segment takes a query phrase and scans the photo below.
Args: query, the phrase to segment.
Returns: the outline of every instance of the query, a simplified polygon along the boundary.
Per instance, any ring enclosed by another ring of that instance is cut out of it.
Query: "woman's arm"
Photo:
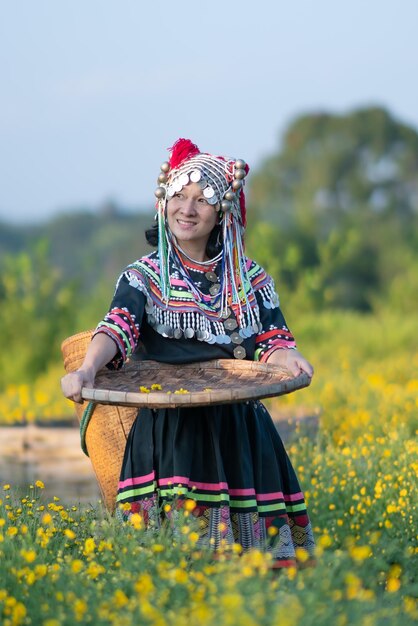
[[[109,336],[104,333],[98,333],[93,338],[89,345],[83,362],[79,369],[64,376],[61,380],[61,386],[64,396],[76,402],[82,403],[81,392],[82,387],[93,387],[94,381],[97,371],[103,367],[113,359],[117,352],[117,347],[115,342]]]

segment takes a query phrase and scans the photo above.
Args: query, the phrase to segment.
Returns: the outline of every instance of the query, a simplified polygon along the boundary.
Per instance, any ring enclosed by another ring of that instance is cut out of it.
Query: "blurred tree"
[[[2,349],[0,356],[0,386],[10,383],[33,380],[48,367],[50,361],[60,359],[60,341],[74,330],[74,310],[78,305],[75,297],[76,287],[73,281],[62,284],[58,270],[52,267],[48,259],[48,241],[40,240],[32,251],[7,256],[3,259],[0,277],[0,338]]]
[[[383,108],[366,108],[341,116],[325,114],[304,115],[293,122],[285,134],[281,151],[270,157],[252,177],[248,195],[250,211],[254,215],[255,227],[249,230],[248,249],[259,258],[259,249],[278,282],[284,284],[307,305],[316,307],[331,306],[354,308],[364,310],[370,309],[375,298],[400,271],[399,265],[387,263],[388,249],[401,260],[406,255],[394,252],[406,248],[412,249],[416,242],[418,209],[418,134],[415,129],[398,122]]]

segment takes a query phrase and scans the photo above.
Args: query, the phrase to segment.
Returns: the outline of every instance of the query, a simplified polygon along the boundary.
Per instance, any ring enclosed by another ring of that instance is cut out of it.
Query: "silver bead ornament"
[[[170,170],[170,166],[168,162],[163,162],[160,168],[162,172],[168,173],[167,172]]]
[[[224,198],[224,199],[231,202],[235,199],[236,195],[235,194],[232,190],[229,190],[225,193]]]
[[[232,207],[232,203],[228,200],[223,200],[221,203],[221,210],[224,212],[230,211]]]
[[[236,179],[244,179],[246,175],[246,171],[243,169],[236,169],[234,173],[235,180]]]
[[[233,190],[237,191],[241,189],[243,185],[242,180],[238,179],[236,179],[232,181],[232,186],[231,184]]]
[[[167,177],[165,173],[161,173],[158,177],[158,182],[161,183],[166,183],[167,181]]]
[[[155,191],[155,195],[157,198],[158,199],[163,199],[165,196],[166,191],[165,190],[163,187],[158,187]]]
[[[241,169],[245,170],[246,164],[246,162],[245,161],[241,159],[237,159],[235,162],[235,168],[237,169]]]

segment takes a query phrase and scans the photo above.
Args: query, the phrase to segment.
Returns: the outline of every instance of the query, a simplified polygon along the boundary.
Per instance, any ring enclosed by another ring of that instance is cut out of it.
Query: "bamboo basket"
[[[105,506],[110,512],[114,512],[119,478],[126,443],[129,432],[138,412],[138,408],[98,404],[95,409],[86,433],[86,443],[89,455],[100,489]],[[90,330],[75,335],[64,340],[61,347],[64,360],[64,366],[67,373],[74,371],[81,366],[89,343],[94,332]],[[86,405],[85,401],[83,404],[74,403],[75,411],[79,421],[81,421]]]

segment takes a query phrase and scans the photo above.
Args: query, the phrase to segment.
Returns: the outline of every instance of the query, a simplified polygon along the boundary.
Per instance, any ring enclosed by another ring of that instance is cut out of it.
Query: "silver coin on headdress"
[[[172,184],[168,186],[167,191],[167,195],[171,197],[174,195],[175,191],[173,184]]]
[[[183,334],[181,329],[177,328],[175,329],[174,330],[174,338],[179,339],[181,338]]]
[[[180,181],[181,180],[177,179],[175,180],[174,180],[172,185],[174,190],[174,192],[180,192],[183,186]]]
[[[215,193],[214,189],[209,185],[204,189],[203,193],[204,197],[208,199],[213,197]]]
[[[190,180],[195,183],[200,181],[201,177],[201,174],[199,170],[193,170],[190,175]]]
[[[218,201],[217,196],[215,195],[210,198],[207,198],[208,203],[211,205],[215,205]]]
[[[184,333],[185,337],[189,339],[193,337],[195,333],[194,329],[190,327],[187,327],[184,331]]]
[[[184,173],[180,175],[178,180],[181,184],[182,186],[186,186],[189,182],[189,176],[185,173]]]

